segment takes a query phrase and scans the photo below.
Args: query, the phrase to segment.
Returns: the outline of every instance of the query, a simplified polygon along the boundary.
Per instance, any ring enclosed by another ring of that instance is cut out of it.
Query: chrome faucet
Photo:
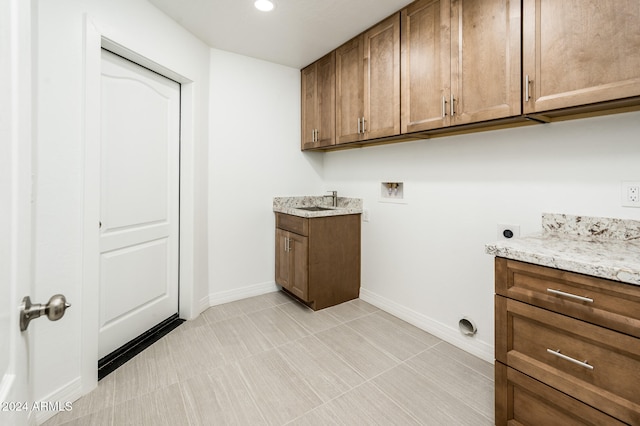
[[[332,205],[333,207],[337,207],[338,203],[337,202],[338,198],[337,191],[326,191],[329,192],[333,195],[331,195],[332,199]]]

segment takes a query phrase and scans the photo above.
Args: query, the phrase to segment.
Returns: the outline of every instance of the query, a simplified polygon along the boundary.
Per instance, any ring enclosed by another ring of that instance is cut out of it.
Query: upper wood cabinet
[[[452,81],[451,87],[453,98],[454,124],[477,122],[518,115],[522,113],[521,102],[521,4],[519,0],[458,0],[451,3],[452,17]]]
[[[397,135],[400,133],[400,21],[399,14],[395,14],[364,33],[341,46],[336,51],[336,143],[340,144]]]
[[[640,95],[640,3],[636,0],[523,0],[523,67],[524,113],[533,113],[631,97]]]
[[[418,0],[337,49],[330,55],[302,70],[302,149],[342,148],[344,143],[353,146],[471,131],[481,128],[547,122],[572,116],[577,117],[640,108],[640,0]]]
[[[365,139],[372,139],[400,134],[400,14],[397,13],[374,27],[364,34],[364,101],[365,113],[362,125]]]
[[[449,124],[448,106],[450,90],[450,50],[450,9],[448,0],[425,0],[413,3],[401,12],[402,39],[401,60],[402,77],[401,81],[402,99],[401,109],[402,113],[401,126],[402,133],[426,130],[443,127]]]
[[[329,146],[335,144],[335,51],[327,55],[305,68],[301,71],[302,125],[302,150]]]
[[[521,36],[520,25],[520,2],[511,0],[420,0],[411,4],[401,12],[402,42],[402,133],[414,132],[514,116],[521,114],[520,75]]]

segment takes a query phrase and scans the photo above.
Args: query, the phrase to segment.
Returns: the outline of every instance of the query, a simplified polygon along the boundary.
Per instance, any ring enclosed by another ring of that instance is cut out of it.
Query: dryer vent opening
[[[462,334],[469,336],[474,336],[477,332],[477,328],[474,322],[468,318],[464,317],[466,318],[462,318],[459,322],[459,328]]]

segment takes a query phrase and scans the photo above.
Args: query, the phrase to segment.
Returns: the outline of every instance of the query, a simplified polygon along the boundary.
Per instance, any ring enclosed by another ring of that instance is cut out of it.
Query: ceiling
[[[211,47],[297,68],[304,67],[411,2],[411,0],[273,0],[276,7],[272,12],[261,12],[253,7],[254,0],[147,0]]]

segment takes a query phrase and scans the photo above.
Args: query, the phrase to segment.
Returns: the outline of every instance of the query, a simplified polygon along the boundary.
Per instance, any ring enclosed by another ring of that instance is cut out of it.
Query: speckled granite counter
[[[640,286],[640,221],[554,214],[545,213],[542,217],[543,233],[486,244],[486,253],[496,256],[623,282]]]
[[[338,197],[337,202],[337,207],[333,207],[331,196],[307,196],[285,197],[275,197],[273,200],[273,211],[301,217],[309,218],[355,214],[362,214],[362,199],[354,198]],[[313,211],[300,210],[300,207],[312,207],[317,206],[331,210]]]

